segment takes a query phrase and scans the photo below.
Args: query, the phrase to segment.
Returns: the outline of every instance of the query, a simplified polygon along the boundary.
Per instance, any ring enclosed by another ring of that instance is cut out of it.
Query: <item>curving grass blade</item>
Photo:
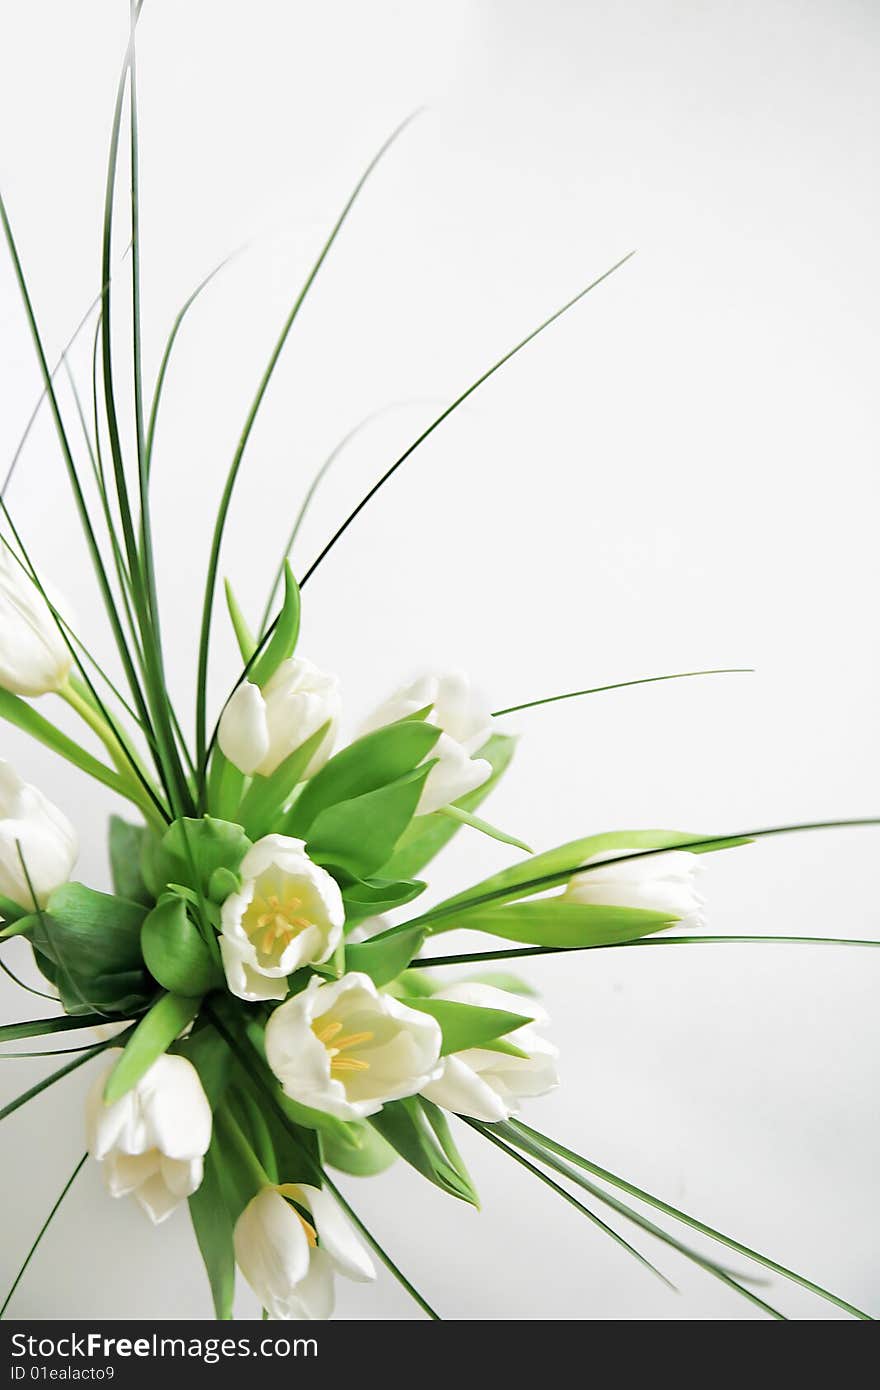
[[[496,1133],[493,1137],[492,1130],[497,1130],[507,1135],[515,1146],[584,1189],[597,1199],[686,1258],[776,1320],[788,1320],[784,1314],[741,1283],[730,1271],[681,1242],[633,1209],[586,1179],[567,1164],[515,1132],[510,1134],[510,1125],[489,1126],[473,1121],[467,1122],[502,1148],[508,1148]]]
[[[418,113],[414,113],[397,127],[379,149],[356,184],[336,221],[286,319],[259,384],[229,469],[218,509],[210,552],[203,604],[199,648],[197,683],[196,736],[196,758],[200,780],[200,795],[203,800],[209,748],[206,739],[207,690],[207,673],[214,602],[220,551],[232,496],[246,447],[270,381],[290,332],[302,306],[326,258],[362,189],[383,156]]]
[[[754,674],[754,668],[717,668],[711,669],[675,673],[636,679],[568,692],[532,700],[500,709],[492,712],[492,717],[496,718],[537,707],[584,696],[654,683],[725,674]]]
[[[518,1120],[511,1120],[506,1128],[512,1129],[517,1136],[560,1156],[571,1163],[704,1235],[827,1301],[860,1320],[874,1320],[872,1316],[809,1279],[741,1243],[604,1168]]]
[[[23,1262],[8,1292],[0,1310],[0,1320],[2,1320],[35,1252],[88,1157],[86,1152],[77,1164],[40,1229]]]

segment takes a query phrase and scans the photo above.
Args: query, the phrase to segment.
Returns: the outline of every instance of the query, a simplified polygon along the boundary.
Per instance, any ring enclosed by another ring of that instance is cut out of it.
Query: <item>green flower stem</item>
[[[224,1105],[215,1111],[214,1120],[221,1139],[235,1158],[238,1173],[245,1179],[242,1186],[248,1188],[252,1197],[265,1187],[274,1186],[271,1178],[263,1166],[228,1107]]]
[[[111,757],[123,786],[120,790],[136,805],[151,828],[161,835],[167,827],[155,807],[143,794],[140,786],[132,775],[131,770],[133,764],[140,768],[145,780],[147,775],[130,744],[111,729],[101,714],[92,704],[74,677],[57,692],[101,740]]]

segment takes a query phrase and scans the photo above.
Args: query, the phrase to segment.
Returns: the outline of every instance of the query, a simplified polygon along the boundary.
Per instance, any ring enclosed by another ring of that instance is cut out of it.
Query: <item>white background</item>
[[[756,674],[643,687],[521,714],[518,766],[492,802],[491,817],[541,848],[596,829],[658,825],[708,832],[880,812],[877,634],[878,13],[861,0],[574,3],[218,3],[147,0],[140,37],[145,365],[151,381],[175,310],[197,282],[228,250],[250,243],[195,307],[179,339],[157,435],[155,490],[163,611],[176,696],[191,709],[197,613],[212,511],[255,384],[287,309],[352,183],[389,130],[417,105],[427,107],[369,184],[298,321],[246,457],[221,566],[253,615],[312,470],[362,415],[401,401],[358,439],[319,495],[296,557],[299,572],[370,483],[438,409],[551,310],[634,246],[639,254],[446,422],[366,511],[306,588],[302,651],[342,676],[351,717],[426,663],[468,669],[496,707],[575,687],[694,667],[754,665]],[[562,1051],[564,1086],[527,1113],[536,1126],[871,1309],[880,1304],[875,1252],[880,1131],[876,1088],[878,954],[840,947],[709,946],[599,952],[533,962]],[[452,1318],[747,1318],[753,1310],[714,1281],[650,1247],[682,1289],[677,1298],[522,1170],[465,1134],[462,1143],[485,1201],[479,1217],[404,1170],[346,1185],[363,1216],[441,1313]],[[98,288],[101,205],[110,116],[127,23],[123,0],[6,4],[0,32],[0,174],[48,348],[53,359]],[[210,1305],[185,1211],[154,1231],[130,1203],[112,1203],[88,1168],[16,1294],[13,1317],[208,1316]],[[712,931],[878,936],[877,832],[862,830],[776,840],[705,861]],[[3,1267],[8,1282],[81,1149],[83,1071],[3,1124]],[[96,651],[110,652],[47,415],[35,430],[8,500],[44,571],[67,592]],[[9,730],[2,751],[79,823],[82,878],[104,883],[104,820],[112,799]],[[0,457],[10,457],[40,386],[6,258],[0,264]],[[465,833],[438,865],[435,891],[465,886],[511,853]],[[398,1318],[418,1313],[383,1271],[376,1286],[341,1286],[341,1316]],[[226,619],[218,607],[212,677],[215,706],[237,672]],[[826,1305],[775,1285],[770,1296],[795,1317],[833,1316]],[[49,1064],[7,1061],[0,1100],[21,1091]],[[27,1017],[42,1003],[3,984],[3,1017]],[[119,364],[125,361],[124,273],[118,270]],[[87,387],[89,342],[81,341],[73,365]],[[127,239],[120,195],[118,256]]]

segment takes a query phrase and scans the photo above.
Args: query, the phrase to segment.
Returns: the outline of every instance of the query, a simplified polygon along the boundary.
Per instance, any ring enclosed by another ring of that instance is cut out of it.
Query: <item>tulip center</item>
[[[324,1045],[330,1060],[330,1074],[335,1077],[343,1076],[347,1073],[362,1072],[369,1069],[369,1061],[351,1054],[351,1049],[356,1048],[362,1044],[372,1041],[375,1033],[367,1030],[344,1034],[342,1021],[321,1019],[312,1024],[313,1031],[318,1040]]]
[[[269,954],[278,949],[284,950],[293,938],[311,925],[308,919],[298,911],[303,905],[301,898],[290,889],[281,893],[272,892],[256,894],[243,920],[243,925],[255,946],[264,954]]]

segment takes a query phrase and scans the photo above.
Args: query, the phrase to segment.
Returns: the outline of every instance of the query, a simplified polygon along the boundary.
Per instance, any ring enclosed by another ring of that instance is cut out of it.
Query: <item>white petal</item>
[[[269,747],[269,737],[265,702],[259,688],[249,681],[245,681],[236,689],[223,710],[218,729],[218,740],[221,750],[233,765],[247,775],[253,774],[266,755]]]
[[[222,936],[219,940],[221,956],[228,987],[233,995],[248,1002],[258,1002],[262,1000],[284,1000],[289,992],[286,976],[273,978],[246,960],[246,953],[239,944]]]
[[[278,1317],[276,1310],[295,1294],[297,1287],[307,1274],[309,1265],[309,1247],[302,1223],[294,1210],[274,1188],[267,1187],[261,1190],[246,1206],[236,1222],[233,1239],[236,1261],[243,1275],[264,1306]]]
[[[306,1205],[313,1215],[321,1249],[329,1256],[339,1273],[352,1280],[363,1282],[375,1280],[375,1269],[364,1247],[355,1235],[336,1201],[326,1191],[302,1183],[301,1188]]]
[[[422,1088],[421,1094],[435,1104],[454,1113],[467,1116],[489,1123],[496,1123],[508,1119],[511,1111],[488,1080],[479,1076],[458,1056],[453,1055],[445,1058],[443,1071],[440,1077]]]

